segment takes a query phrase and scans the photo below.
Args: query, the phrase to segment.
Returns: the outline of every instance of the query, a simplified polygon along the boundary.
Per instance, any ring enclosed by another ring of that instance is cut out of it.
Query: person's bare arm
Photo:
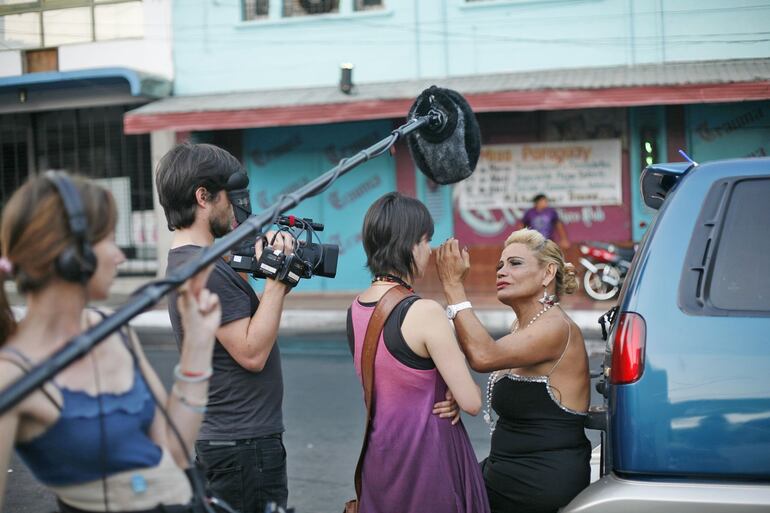
[[[280,282],[270,279],[266,279],[264,292],[261,298],[259,307],[253,316],[235,320],[220,327],[217,331],[216,337],[229,353],[241,367],[253,372],[258,372],[263,369],[275,342],[277,335],[285,297],[288,286]]]
[[[209,380],[206,375],[210,376],[215,332],[220,321],[221,313],[218,297],[205,289],[197,291],[197,299],[189,289],[181,290],[178,300],[180,314],[184,325],[184,336],[179,363],[179,373],[183,375],[203,377],[192,382],[175,378],[169,395],[144,354],[134,331],[129,331],[142,371],[160,404],[164,404],[165,408],[182,438],[182,445],[172,428],[160,413],[156,414],[150,433],[151,438],[158,444],[167,448],[180,468],[187,468],[190,462],[190,458],[199,430],[208,397],[208,388]]]
[[[556,229],[559,235],[560,246],[564,249],[569,248],[571,244],[567,235],[566,230],[563,224],[560,220],[556,220]]]
[[[526,367],[557,359],[567,336],[567,326],[560,317],[540,319],[535,330],[526,330],[506,335],[495,342],[472,311],[465,310],[458,313],[454,320],[458,338],[472,368],[478,372],[488,372],[504,369]]]
[[[473,380],[467,365],[465,358],[458,345],[443,309],[439,304],[431,300],[418,300],[407,313],[402,329],[416,334],[423,341],[428,352],[435,365],[461,409],[472,415],[476,415],[480,411],[481,405],[480,389]]]
[[[0,512],[3,508],[4,497],[11,455],[16,441],[20,415],[18,409],[18,405],[0,416]],[[21,372],[10,364],[0,363],[0,390],[3,390],[22,376]]]
[[[275,342],[277,335],[284,303],[285,296],[290,288],[285,284],[273,279],[266,279],[264,291],[260,301],[259,307],[253,316],[239,319],[221,326],[215,336],[240,366],[252,372],[260,372],[264,367]],[[279,232],[274,244],[275,248],[287,254],[291,253],[293,249],[293,240],[284,232]],[[261,256],[261,241],[257,241],[256,258]],[[268,237],[273,237],[269,232]],[[227,304],[222,306],[227,309]]]
[[[567,334],[565,324],[559,319],[540,319],[536,337],[531,331],[524,330],[507,335],[495,342],[471,308],[459,312],[454,320],[457,337],[471,367],[478,372],[488,372],[496,370],[529,366],[558,358],[563,341]],[[450,239],[437,250],[436,264],[438,273],[446,299],[449,304],[456,304],[467,300],[463,282],[470,266],[469,254],[464,248],[461,252],[457,239]]]

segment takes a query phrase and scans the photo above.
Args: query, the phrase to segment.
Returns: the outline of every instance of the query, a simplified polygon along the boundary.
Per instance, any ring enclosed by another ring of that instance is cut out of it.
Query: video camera
[[[254,249],[256,238],[246,240],[242,246],[233,252],[230,265],[235,271],[249,273],[255,278],[274,278],[293,287],[303,278],[308,279],[315,275],[332,278],[336,276],[339,246],[312,242],[312,238],[315,232],[324,230],[324,225],[307,218],[299,218],[292,216],[280,216],[275,223],[283,228],[279,230],[289,232],[296,241],[293,254],[285,255],[282,251],[274,249],[272,245],[275,240],[268,240],[263,234],[264,247],[261,258],[257,261]],[[300,238],[304,232],[306,236],[304,240]]]
[[[275,222],[280,231],[288,232],[295,240],[294,254],[288,255],[272,247],[274,240],[268,240],[263,234],[263,251],[260,259],[256,260],[255,251],[256,237],[247,238],[240,246],[232,251],[230,265],[235,271],[249,273],[255,278],[273,278],[293,287],[303,278],[308,279],[315,275],[332,278],[336,276],[339,251],[339,246],[330,244],[316,243],[312,241],[314,235],[324,229],[324,225],[309,218],[300,218],[291,215],[278,217]],[[236,186],[228,189],[228,196],[233,206],[236,219],[239,224],[245,221],[251,214],[251,209],[248,190],[248,179],[244,173],[235,173],[238,177],[231,180]],[[306,238],[300,239],[304,232]]]

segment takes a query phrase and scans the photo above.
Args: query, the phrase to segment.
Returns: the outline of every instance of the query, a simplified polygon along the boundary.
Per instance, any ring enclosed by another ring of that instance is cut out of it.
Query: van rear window
[[[749,310],[770,311],[770,180],[747,180],[735,184],[730,197],[722,224],[721,235],[714,259],[708,296],[712,304],[717,308],[727,310]]]
[[[736,177],[718,181],[713,185],[705,199],[689,244],[679,290],[679,305],[685,312],[696,315],[741,316],[770,316],[770,177]]]

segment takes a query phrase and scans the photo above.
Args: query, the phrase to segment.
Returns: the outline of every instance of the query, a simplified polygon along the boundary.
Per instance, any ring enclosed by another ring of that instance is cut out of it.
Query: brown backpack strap
[[[374,363],[379,339],[386,321],[395,307],[405,299],[413,295],[408,289],[399,285],[388,290],[378,302],[368,324],[362,349],[361,360],[361,371],[364,390],[365,402],[367,409],[366,426],[361,450],[355,472],[355,484],[356,496],[360,501],[361,489],[361,475],[364,456],[367,449],[372,420],[374,415]]]

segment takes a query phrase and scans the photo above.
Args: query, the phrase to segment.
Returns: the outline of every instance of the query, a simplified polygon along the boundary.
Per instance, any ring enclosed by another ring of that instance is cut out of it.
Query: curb
[[[285,309],[282,314],[280,326],[280,335],[330,334],[346,333],[347,310]],[[480,309],[475,312],[479,319],[490,332],[498,335],[508,332],[515,319],[515,315],[509,310],[488,310]],[[134,329],[171,329],[168,313],[162,310],[152,310],[138,315],[130,323]],[[581,329],[586,338],[600,336],[601,330],[598,321],[601,314],[597,311],[586,310],[569,311],[570,316]]]
[[[278,336],[293,337],[315,335],[324,337],[345,335],[347,322],[347,310],[289,309],[283,309]],[[601,341],[601,331],[598,319],[602,313],[596,310],[574,310],[567,312],[583,333],[589,353],[593,354],[603,352],[605,343]],[[166,310],[150,310],[140,314],[130,321],[130,325],[139,335],[144,334],[163,335],[173,345],[173,337],[166,336],[171,333],[171,324]],[[481,322],[494,337],[499,337],[509,332],[516,317],[510,309],[477,309],[475,312]],[[14,306],[13,310],[17,319],[23,317],[25,311],[24,307]]]
[[[279,335],[286,336],[319,335],[325,336],[334,335],[344,335],[346,331],[347,310],[292,309],[285,309],[282,314],[279,331]],[[494,310],[480,309],[475,311],[479,319],[489,332],[495,336],[501,336],[509,331],[515,317],[511,310]],[[138,331],[165,331],[171,329],[170,323],[167,312],[162,310],[152,310],[139,315],[130,322],[131,326]],[[600,339],[602,334],[598,322],[601,312],[592,310],[577,310],[568,313],[581,329],[586,339]],[[600,345],[603,352],[604,343],[596,344],[596,340],[592,340],[589,345]]]

